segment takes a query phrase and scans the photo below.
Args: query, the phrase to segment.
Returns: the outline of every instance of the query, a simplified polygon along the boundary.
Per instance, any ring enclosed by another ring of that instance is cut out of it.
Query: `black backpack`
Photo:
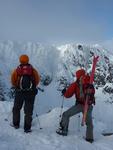
[[[30,64],[26,64],[24,65],[19,65],[16,70],[17,72],[17,74],[19,78],[18,85],[19,89],[24,90],[28,90],[33,89],[34,85],[35,85],[34,82],[33,72],[33,68]]]

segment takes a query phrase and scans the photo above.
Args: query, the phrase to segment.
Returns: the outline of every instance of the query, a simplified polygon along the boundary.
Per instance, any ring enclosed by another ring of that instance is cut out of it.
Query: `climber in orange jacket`
[[[38,71],[30,64],[29,63],[29,57],[26,55],[22,55],[19,57],[20,65],[15,69],[14,70],[11,75],[11,81],[12,85],[15,89],[15,96],[13,110],[13,126],[17,129],[19,128],[20,124],[20,111],[24,103],[24,114],[25,112],[24,121],[24,130],[26,133],[31,132],[32,117],[34,104],[35,97],[38,91],[37,87],[40,81],[40,77]]]

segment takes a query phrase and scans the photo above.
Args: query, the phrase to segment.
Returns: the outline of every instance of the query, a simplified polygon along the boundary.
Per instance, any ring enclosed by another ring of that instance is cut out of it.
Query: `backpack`
[[[95,106],[95,98],[94,93],[95,95],[95,90],[93,84],[88,84],[84,85],[84,92],[85,100],[88,99],[88,103],[89,105],[94,104]]]
[[[84,104],[85,104],[85,100],[88,99],[88,103],[89,105],[94,104],[95,106],[95,98],[94,93],[95,95],[95,90],[93,84],[81,84],[83,83],[79,80],[78,79],[75,83],[77,84],[79,91],[76,95],[76,101],[77,99],[76,103],[79,104],[77,103]]]
[[[33,68],[30,64],[26,64],[24,65],[22,64],[18,66],[16,70],[17,74],[19,78],[18,79],[18,88],[22,90],[28,90],[33,89],[34,85],[33,69]]]

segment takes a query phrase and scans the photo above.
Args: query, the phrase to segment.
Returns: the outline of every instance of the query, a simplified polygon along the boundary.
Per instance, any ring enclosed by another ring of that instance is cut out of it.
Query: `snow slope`
[[[103,126],[102,122],[96,121],[97,126],[94,125],[95,135],[95,142],[91,144],[85,141],[83,137],[85,132],[85,128],[80,128],[80,132],[78,126],[79,124],[77,115],[76,117],[72,117],[70,121],[69,132],[68,136],[66,137],[61,136],[56,134],[56,130],[58,126],[59,120],[60,108],[56,108],[54,109],[50,112],[42,115],[38,118],[34,118],[33,120],[32,133],[27,133],[29,134],[24,133],[23,128],[23,118],[21,121],[21,125],[19,129],[15,129],[9,125],[11,120],[11,113],[12,103],[10,102],[0,102],[0,150],[70,150],[85,150],[83,149],[92,150],[113,150],[113,136],[106,137],[102,136],[100,130]],[[38,120],[39,119],[41,125],[41,126],[44,129],[40,129],[39,126]],[[5,121],[6,117],[9,121]],[[23,117],[23,113],[22,111],[22,115]],[[66,109],[68,108],[63,108]]]

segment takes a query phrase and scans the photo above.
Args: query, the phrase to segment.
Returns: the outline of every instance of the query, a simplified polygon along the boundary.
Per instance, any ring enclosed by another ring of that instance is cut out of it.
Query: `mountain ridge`
[[[27,54],[30,58],[30,63],[32,63],[34,67],[38,70],[41,76],[41,81],[40,86],[47,88],[49,84],[54,81],[57,85],[57,89],[59,89],[63,88],[66,84],[70,84],[74,79],[75,71],[80,68],[84,68],[86,69],[88,73],[90,73],[92,64],[93,55],[98,55],[99,57],[99,61],[96,68],[95,79],[95,83],[94,83],[97,88],[102,87],[103,87],[104,92],[109,92],[109,94],[113,94],[112,93],[108,91],[112,91],[108,88],[108,83],[113,84],[113,68],[112,55],[105,49],[104,49],[99,45],[89,45],[75,44],[77,43],[71,44],[67,44],[59,46],[47,45],[46,46],[38,43],[27,42],[23,42],[3,41],[5,42],[0,42],[0,57],[1,57],[0,61],[1,75],[0,79],[3,80],[5,86],[6,94],[10,89],[11,85],[10,80],[10,76],[12,71],[19,63],[18,57],[22,54]],[[47,81],[48,84],[45,84],[45,81]],[[107,82],[107,89],[105,86]],[[64,84],[60,83],[64,82]],[[110,88],[112,88],[111,85]]]

